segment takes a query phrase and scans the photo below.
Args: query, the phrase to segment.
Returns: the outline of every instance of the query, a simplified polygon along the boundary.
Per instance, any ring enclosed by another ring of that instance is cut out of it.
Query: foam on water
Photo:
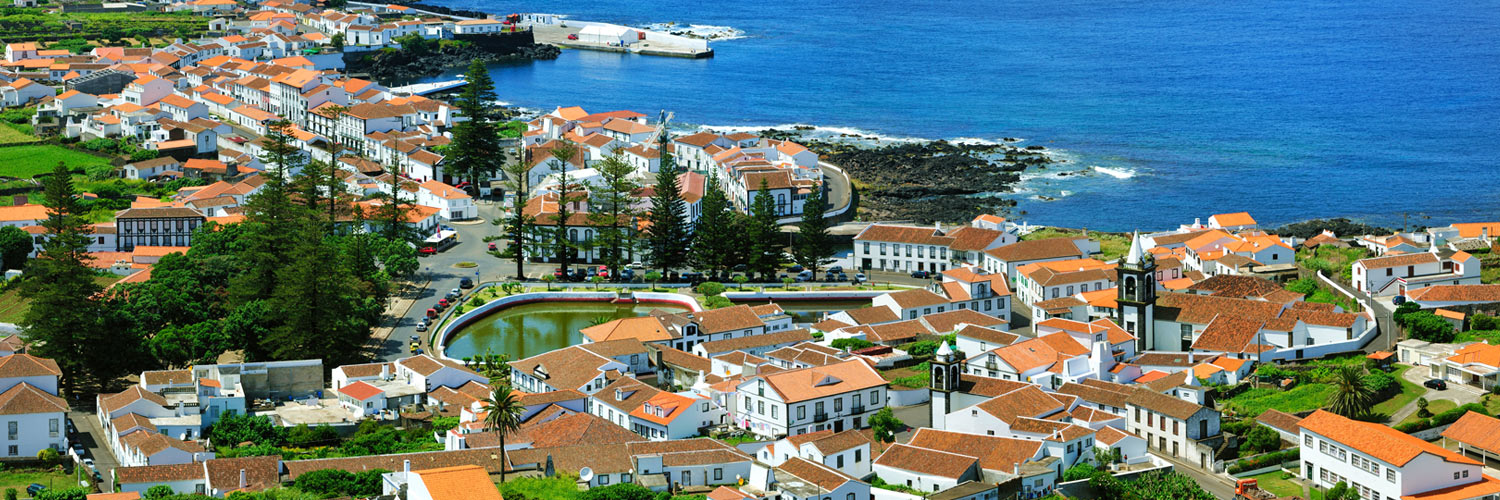
[[[1126,169],[1096,166],[1090,167],[1095,171],[1122,180],[1129,179],[1135,176],[1137,172],[1132,169]]]

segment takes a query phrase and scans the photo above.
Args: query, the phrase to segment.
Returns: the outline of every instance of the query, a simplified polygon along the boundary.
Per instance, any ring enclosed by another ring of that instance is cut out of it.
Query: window
[[[757,413],[763,415],[765,414],[765,408],[764,401],[758,401],[757,404]]]
[[[630,359],[630,363],[633,365],[638,364],[639,360],[639,355],[637,354],[632,354]]]
[[[844,456],[839,454],[836,458],[836,467],[839,468],[843,468],[844,466]]]
[[[883,256],[886,255],[887,249],[887,244],[885,243],[881,243],[880,246],[879,250],[879,254]]]
[[[878,391],[872,390],[870,393],[870,405],[878,405],[879,403]]]
[[[14,445],[10,445],[8,448],[8,455],[11,456],[17,456],[18,454],[18,446]]]
[[[774,420],[774,418],[778,418],[778,406],[772,404],[771,409],[771,416]]]
[[[1392,468],[1386,468],[1385,473],[1386,471],[1386,477],[1387,481],[1393,483],[1396,481],[1395,476],[1395,470]]]
[[[598,477],[598,483],[601,485],[605,485],[609,484],[609,474],[600,474],[596,477]]]
[[[918,248],[917,246],[917,257],[919,258],[923,258],[925,257],[924,252],[925,247],[923,247],[919,246]]]
[[[805,418],[805,405],[798,405],[796,409],[797,413],[796,418],[800,420]]]
[[[863,251],[865,254],[869,254],[871,250],[869,242],[863,242]]]
[[[1304,436],[1304,445],[1308,447],[1314,446],[1313,445],[1313,439],[1311,435],[1308,435]]]
[[[862,460],[862,450],[858,449],[854,450],[854,462],[859,464]]]
[[[14,421],[7,422],[8,432],[8,436],[9,440],[14,440],[18,439],[18,422]]]
[[[49,431],[50,437],[57,437],[59,430],[59,419],[49,419]]]
[[[723,472],[722,468],[714,468],[714,480],[718,481],[723,479]]]

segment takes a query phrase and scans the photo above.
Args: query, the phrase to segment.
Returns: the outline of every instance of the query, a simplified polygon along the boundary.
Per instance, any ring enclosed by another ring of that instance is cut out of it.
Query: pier
[[[632,28],[626,28],[644,34],[644,38],[630,40],[628,44],[599,43],[581,39],[570,39],[569,35],[578,36],[585,26],[594,25],[615,27],[617,25],[571,20],[558,24],[533,23],[529,25],[533,31],[536,42],[555,45],[562,48],[685,58],[706,58],[713,57],[713,49],[708,47],[706,41]]]
[[[433,82],[415,84],[389,89],[392,94],[420,95],[424,95],[453,89],[461,87],[467,84],[466,80],[461,79],[447,81]]]

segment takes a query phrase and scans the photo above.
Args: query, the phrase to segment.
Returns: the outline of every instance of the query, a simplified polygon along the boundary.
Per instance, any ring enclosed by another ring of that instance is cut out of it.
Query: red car
[[[577,40],[579,39],[577,35],[578,34],[569,34],[567,38],[570,40]]]
[[[607,266],[600,266],[598,269],[597,276],[607,278],[611,275]]]
[[[426,317],[429,318],[434,318],[434,319],[438,316],[438,312],[436,309],[430,308],[426,311]]]
[[[424,255],[432,255],[437,253],[437,249],[435,247],[425,246],[418,249],[419,254]]]
[[[446,308],[450,306],[451,305],[447,298],[443,298],[445,299],[440,299],[438,303],[442,308]]]
[[[488,244],[488,250],[491,251],[497,251],[497,245],[492,242]]]

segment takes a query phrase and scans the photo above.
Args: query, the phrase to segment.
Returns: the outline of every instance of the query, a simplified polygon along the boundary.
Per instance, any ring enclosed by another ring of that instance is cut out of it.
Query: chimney
[[[1188,361],[1191,365],[1194,361],[1194,354],[1191,350],[1188,353]]]
[[[1196,228],[1201,228],[1202,226],[1201,222],[1201,218],[1195,218],[1194,220],[1193,227]]]
[[[244,489],[248,487],[246,469],[240,469],[239,489]]]
[[[383,363],[381,367],[380,378],[382,380],[390,380],[390,367],[389,363]]]
[[[409,474],[411,471],[411,464],[409,459],[407,460],[403,460],[403,469],[404,473]]]

